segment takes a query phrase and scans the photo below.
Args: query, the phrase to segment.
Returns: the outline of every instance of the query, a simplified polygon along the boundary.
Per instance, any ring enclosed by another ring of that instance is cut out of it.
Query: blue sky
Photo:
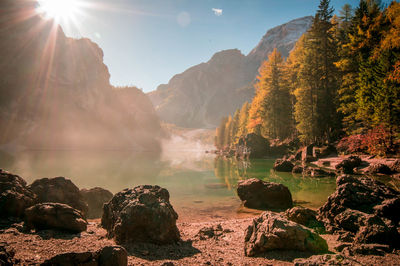
[[[104,60],[109,69],[112,85],[135,85],[147,92],[155,89],[160,83],[167,83],[172,76],[182,72],[191,66],[207,61],[216,52],[226,49],[237,48],[245,54],[255,47],[267,30],[290,20],[315,13],[319,1],[313,0],[165,0],[84,0],[88,4],[82,7],[82,11],[75,16],[75,27],[68,23],[62,23],[62,27],[68,36],[77,37],[87,37],[98,43],[104,52]],[[357,7],[359,0],[332,0],[331,3],[338,11],[346,2]]]

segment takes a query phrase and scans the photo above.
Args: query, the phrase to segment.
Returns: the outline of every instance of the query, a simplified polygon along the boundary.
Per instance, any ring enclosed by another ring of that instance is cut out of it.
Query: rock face
[[[245,236],[245,256],[255,256],[271,250],[289,250],[306,251],[316,253],[328,252],[328,246],[325,240],[305,227],[296,223],[290,221],[278,214],[270,212],[265,212],[259,217],[254,219],[252,224],[246,229]]]
[[[243,157],[244,157],[244,154],[240,154],[240,153],[245,151],[249,152],[249,158],[261,158],[267,156],[269,153],[269,141],[265,138],[254,133],[251,133],[241,137],[238,142],[236,149],[237,153],[236,156]]]
[[[96,188],[88,189],[82,189],[81,188],[80,193],[82,196],[84,201],[87,203],[88,207],[88,212],[87,217],[90,219],[101,218],[103,211],[103,204],[108,202],[109,201],[110,201],[113,196],[113,194],[109,191],[105,189],[98,187],[94,187]]]
[[[180,74],[175,75],[168,83],[160,85],[157,90],[148,94],[158,114],[163,121],[185,127],[199,128],[214,127],[219,124],[221,118],[230,114],[242,106],[245,101],[251,101],[254,94],[253,83],[257,75],[257,70],[270,53],[276,48],[286,57],[298,39],[311,25],[312,17],[303,17],[289,22],[269,30],[256,47],[246,56],[236,49],[222,51],[217,53],[207,62],[192,67]]]
[[[63,177],[56,177],[54,178],[44,178],[36,180],[28,187],[38,196],[38,202],[43,203],[52,202],[59,203],[63,203],[68,205],[82,212],[85,217],[88,211],[88,207],[79,191],[79,188],[70,180]]]
[[[337,190],[329,197],[327,202],[318,211],[320,220],[324,222],[328,231],[336,232],[340,232],[344,231],[349,232],[355,237],[355,242],[387,244],[393,246],[398,246],[400,243],[400,236],[396,228],[399,222],[398,213],[400,206],[400,193],[397,191],[375,180],[364,177],[354,177],[343,175],[337,178]]]
[[[44,19],[37,12],[37,1],[23,0],[5,0],[0,3],[1,14],[0,21],[0,57],[2,61],[0,72],[2,80],[0,84],[0,125],[7,125],[7,130],[2,130],[0,137],[0,144],[9,143],[33,149],[101,149],[160,150],[159,139],[161,132],[159,120],[149,99],[142,91],[136,88],[113,88],[109,81],[110,75],[106,66],[103,62],[103,52],[97,44],[85,38],[81,39],[67,38],[59,25],[55,27],[53,21]]]
[[[87,223],[82,214],[77,210],[65,204],[55,203],[41,203],[33,206],[25,210],[25,223],[28,228],[35,228],[36,230],[51,229],[56,229],[68,231],[72,232],[77,233],[87,230]]]
[[[145,185],[143,186],[138,186],[132,189],[126,189],[114,195],[110,202],[104,204],[104,209],[101,224],[107,231],[109,237],[114,237],[117,243],[142,242],[148,242],[160,244],[171,243],[178,241],[180,236],[176,223],[178,216],[169,201],[169,193],[166,189],[156,186]]]
[[[59,265],[88,265],[111,266],[127,266],[127,251],[121,246],[107,246],[95,252],[85,252],[79,253],[73,252],[60,254],[55,256],[41,264],[42,266]]]
[[[292,196],[288,188],[284,185],[270,182],[267,182],[254,178],[238,182],[237,193],[239,197],[242,201],[245,206],[250,208],[261,209],[278,210],[287,209],[293,206]]]
[[[4,170],[0,169],[0,217],[22,217],[24,213],[25,209],[31,206],[36,203],[36,196],[30,189],[26,187],[26,182],[22,178],[17,175],[14,175]]]
[[[273,168],[275,171],[284,172],[292,172],[292,171],[294,167],[293,163],[288,160],[279,159],[275,161]]]

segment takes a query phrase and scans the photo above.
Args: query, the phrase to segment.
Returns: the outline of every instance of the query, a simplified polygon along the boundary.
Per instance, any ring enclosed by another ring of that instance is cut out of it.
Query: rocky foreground
[[[39,179],[29,185],[19,176],[0,170],[0,265],[190,265],[263,265],[267,264],[324,265],[397,265],[400,258],[400,192],[379,182],[364,176],[341,175],[336,179],[337,189],[322,207],[317,211],[293,205],[290,191],[283,185],[250,178],[238,183],[238,194],[245,206],[252,206],[259,203],[255,208],[271,209],[254,218],[188,223],[179,222],[178,215],[169,201],[169,191],[158,186],[144,185],[122,191],[114,195],[102,189],[80,190],[69,180],[63,177]],[[99,205],[103,206],[100,214],[92,211],[100,209]],[[87,219],[89,214],[100,219]],[[92,195],[88,198],[89,190]]]

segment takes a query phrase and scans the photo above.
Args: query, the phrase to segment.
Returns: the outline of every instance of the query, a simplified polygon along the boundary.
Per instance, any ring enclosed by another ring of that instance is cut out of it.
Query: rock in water
[[[36,200],[36,196],[30,189],[26,187],[26,182],[22,178],[17,175],[15,175],[1,169],[0,170],[0,217],[22,217],[24,213],[25,209],[35,204]]]
[[[158,186],[144,185],[130,189],[126,189],[114,195],[110,202],[104,204],[101,224],[107,231],[109,237],[114,237],[117,243],[140,242],[149,242],[161,244],[177,242],[180,238],[180,235],[176,223],[178,216],[169,201],[169,192],[165,189]]]
[[[87,204],[88,206],[88,212],[87,217],[90,219],[101,218],[103,211],[103,204],[109,201],[110,201],[113,196],[113,194],[109,191],[105,189],[98,187],[94,187],[96,188],[88,189],[82,189],[81,188],[80,193]]]
[[[284,172],[292,172],[292,170],[294,167],[293,163],[288,160],[285,160],[279,159],[275,161],[273,168],[275,171]]]
[[[306,251],[316,253],[328,252],[328,246],[325,240],[315,233],[303,226],[288,220],[281,215],[271,212],[264,212],[262,215],[254,219],[252,224],[246,229],[245,236],[245,256],[254,256],[263,254],[265,252],[275,250],[287,250]]]
[[[85,217],[88,211],[88,207],[79,191],[79,188],[70,180],[63,177],[57,177],[53,178],[44,178],[36,180],[28,187],[38,196],[38,202],[43,203],[52,202],[57,203],[61,203],[66,204],[76,209],[81,211]]]
[[[251,208],[260,209],[280,210],[285,209],[285,210],[293,206],[292,196],[288,188],[284,185],[270,182],[267,182],[254,178],[238,182],[237,192],[239,197],[243,202],[244,206]]]
[[[68,231],[72,232],[77,233],[87,230],[87,223],[80,211],[77,210],[65,204],[55,203],[41,203],[33,206],[25,210],[25,223],[28,228],[35,228],[36,230],[51,229],[55,229]]]
[[[88,265],[111,266],[127,266],[127,251],[123,247],[119,246],[107,246],[95,252],[82,252],[80,253],[74,252],[59,254],[47,260],[41,264],[42,266],[59,265],[63,266],[72,265]]]

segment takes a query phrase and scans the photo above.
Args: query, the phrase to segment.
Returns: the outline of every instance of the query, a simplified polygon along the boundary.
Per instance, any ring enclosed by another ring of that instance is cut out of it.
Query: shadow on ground
[[[163,245],[159,245],[148,243],[137,243],[126,245],[124,245],[127,251],[129,256],[133,256],[152,261],[159,260],[178,260],[184,258],[193,256],[196,254],[200,253],[200,250],[192,246],[192,241],[181,241],[174,244]]]

